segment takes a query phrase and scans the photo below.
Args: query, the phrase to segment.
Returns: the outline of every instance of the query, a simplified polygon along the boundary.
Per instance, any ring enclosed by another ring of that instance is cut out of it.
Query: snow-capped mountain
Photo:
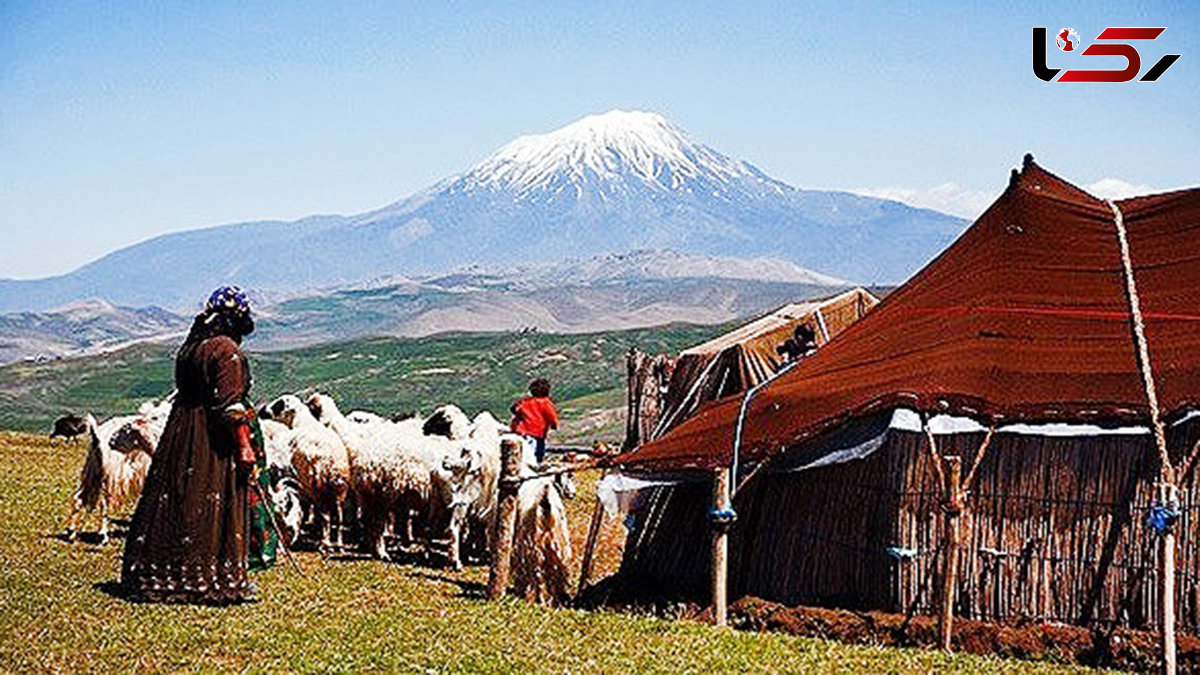
[[[686,187],[688,183],[715,179],[719,182],[756,177],[748,165],[728,158],[688,139],[683,132],[659,115],[647,112],[615,110],[604,114],[589,116],[558,130],[546,134],[520,137],[499,149],[465,175],[460,183],[465,187],[508,190],[521,199],[535,198],[541,193],[573,188],[579,196],[588,185],[599,181],[617,185],[628,180],[640,180],[649,188],[665,192]]]
[[[554,132],[517,138],[465,172],[382,209],[351,217],[319,216],[298,221],[247,223],[167,235],[123,249],[61,277],[27,281],[0,280],[0,312],[57,306],[81,297],[100,296],[122,304],[190,308],[216,284],[232,282],[267,291],[286,291],[348,283],[386,275],[429,275],[472,264],[509,266],[651,249],[729,258],[772,258],[861,283],[900,282],[949,243],[966,224],[960,219],[890,201],[841,192],[801,190],[773,179],[749,164],[724,155],[692,139],[656,113],[613,111],[586,117]]]

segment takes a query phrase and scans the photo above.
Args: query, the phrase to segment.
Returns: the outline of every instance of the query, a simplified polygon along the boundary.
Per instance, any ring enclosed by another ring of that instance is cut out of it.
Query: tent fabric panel
[[[1165,410],[1177,410],[1187,407],[1200,407],[1200,301],[1200,190],[1187,190],[1121,201],[1118,205],[1124,215],[1146,329],[1146,334],[1160,405]]]

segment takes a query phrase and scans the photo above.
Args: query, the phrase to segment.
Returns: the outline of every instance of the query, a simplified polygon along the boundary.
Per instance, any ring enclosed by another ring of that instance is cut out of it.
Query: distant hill
[[[141,308],[118,307],[102,300],[90,299],[73,303],[53,311],[13,313],[0,315],[0,364],[27,359],[49,359],[106,349],[114,349],[130,342],[157,337],[163,338],[181,334],[190,324],[190,320],[157,307]]]
[[[671,249],[684,254],[747,259],[765,256],[861,283],[901,282],[950,242],[967,224],[961,219],[891,201],[842,192],[798,189],[696,141],[656,113],[613,111],[584,118],[551,133],[517,138],[471,168],[386,207],[356,216],[316,216],[293,222],[254,222],[169,234],[111,253],[66,275],[38,280],[0,280],[0,312],[43,310],[88,297],[99,297],[123,306],[160,306],[176,311],[191,308],[216,285],[230,282],[261,291],[292,292],[352,283],[381,276],[442,274],[467,264],[512,265],[537,261],[580,260],[638,249]]]
[[[759,313],[789,302],[836,293],[847,283],[779,260],[686,255],[661,251],[642,251],[560,262],[506,266],[470,266],[449,274],[414,279],[389,277],[299,294],[255,294],[258,329],[247,344],[254,349],[275,350],[373,336],[425,336],[439,333],[529,331],[576,333],[649,327],[673,323],[716,324]],[[117,347],[134,340],[166,340],[176,344],[191,319],[156,308],[141,310],[118,308],[102,301],[89,301],[46,312],[0,315],[0,363],[76,355]]]
[[[537,331],[559,333],[578,333],[651,327],[672,323],[717,324],[760,313],[789,302],[832,294],[847,287],[847,283],[773,259],[748,260],[684,255],[666,251],[642,251],[553,264],[516,265],[509,268],[473,266],[454,273],[423,279],[385,279],[284,300],[265,307],[252,343],[263,350],[316,344],[354,336],[383,335],[416,337],[448,332]]]
[[[523,393],[531,376],[547,376],[554,384],[554,395],[572,420],[582,421],[597,408],[611,410],[623,405],[624,357],[631,345],[655,352],[674,352],[723,332],[728,326],[675,325],[650,329],[566,335],[531,333],[456,334],[417,339],[395,338],[360,339],[316,347],[249,355],[255,384],[251,395],[258,400],[311,387],[334,394],[345,409],[367,409],[386,414],[420,411],[426,413],[442,402],[455,402],[471,413],[485,408],[503,418],[512,399]],[[45,432],[54,418],[66,411],[90,411],[101,417],[134,409],[145,399],[162,397],[172,388],[173,345],[141,344],[109,353],[42,363],[18,363],[0,367],[0,428]]]

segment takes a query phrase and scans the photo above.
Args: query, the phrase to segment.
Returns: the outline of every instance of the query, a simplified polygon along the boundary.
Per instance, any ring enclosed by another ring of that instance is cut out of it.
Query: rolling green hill
[[[704,326],[676,324],[657,328],[587,334],[501,333],[451,334],[418,339],[372,338],[279,352],[251,353],[255,400],[266,400],[278,394],[313,388],[332,394],[345,410],[366,409],[386,414],[416,411],[427,413],[441,403],[454,402],[471,414],[484,408],[503,418],[512,399],[524,393],[528,380],[534,376],[549,377],[566,418],[576,423],[559,440],[580,440],[585,431],[611,438],[620,421],[597,413],[624,405],[624,355],[633,345],[650,352],[674,352],[726,331],[730,325]],[[93,412],[99,417],[133,410],[145,399],[162,397],[172,389],[174,346],[142,344],[108,354],[36,364],[18,363],[0,368],[0,429],[47,431],[53,419],[64,412]]]

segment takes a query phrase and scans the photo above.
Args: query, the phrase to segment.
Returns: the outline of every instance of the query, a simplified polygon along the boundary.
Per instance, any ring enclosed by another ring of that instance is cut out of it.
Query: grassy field
[[[545,609],[516,601],[486,602],[479,597],[486,570],[474,567],[458,573],[411,564],[381,562],[353,557],[326,559],[312,553],[298,554],[308,578],[283,567],[259,575],[260,603],[224,609],[129,604],[110,595],[109,587],[117,579],[122,539],[104,548],[84,542],[68,544],[58,538],[82,457],[81,448],[51,444],[39,437],[0,431],[0,514],[6,527],[0,542],[0,671],[230,670],[269,671],[477,671],[612,672],[630,670],[665,672],[753,671],[960,672],[1050,672],[1054,666],[967,656],[948,656],[934,651],[851,646],[803,638],[715,629],[704,625],[603,612]],[[574,539],[581,539],[591,502],[583,498],[571,502]],[[620,525],[607,532],[602,569],[613,569]],[[582,479],[580,495],[589,495],[593,476]]]
[[[626,353],[632,345],[653,353],[674,352],[728,330],[728,326],[673,325],[651,329],[575,335],[502,333],[449,335],[418,339],[375,338],[287,351],[251,354],[255,397],[262,399],[311,387],[333,394],[345,410],[360,408],[389,414],[412,411],[428,412],[442,402],[455,402],[470,413],[487,408],[503,418],[512,399],[523,394],[531,377],[546,376],[554,382],[554,394],[568,419],[585,421],[581,428],[609,431],[614,427],[611,419],[593,419],[597,410],[623,405]],[[65,411],[90,411],[101,417],[133,410],[144,400],[163,396],[171,389],[174,345],[141,344],[110,354],[38,364],[18,363],[0,368],[0,428],[41,432],[47,430],[51,421]]]

